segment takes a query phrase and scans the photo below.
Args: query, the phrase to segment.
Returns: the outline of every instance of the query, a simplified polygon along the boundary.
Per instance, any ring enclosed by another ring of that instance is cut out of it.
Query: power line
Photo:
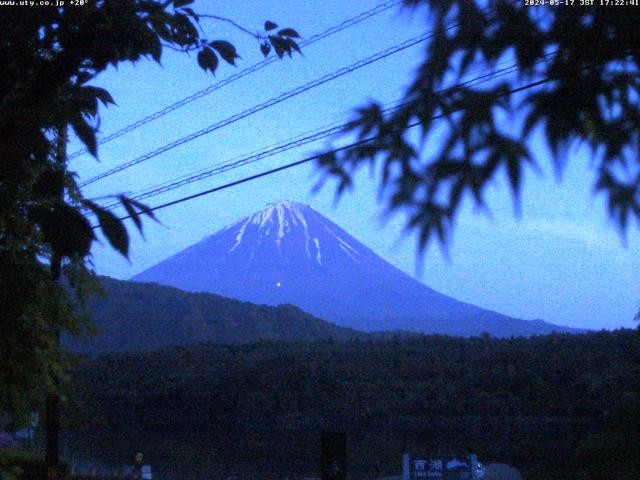
[[[254,151],[244,156],[237,157],[234,159],[221,162],[189,174],[155,185],[149,190],[142,190],[130,198],[134,200],[141,200],[164,193],[212,176],[271,157],[283,152],[329,137],[342,131],[347,123],[335,123],[328,127],[321,127],[301,134],[279,143],[273,144],[263,149]],[[121,202],[117,201],[104,207],[109,210],[121,205]],[[387,112],[399,107],[397,106],[384,111]]]
[[[278,167],[222,185],[152,207],[146,208],[142,213],[152,212],[172,206],[242,184],[282,171],[313,161],[320,159],[323,155],[338,153],[370,142],[380,137],[379,134],[345,146],[340,147],[321,154],[315,155]],[[514,88],[497,96],[499,97],[516,93],[541,85],[554,80],[551,76],[520,87]],[[431,118],[434,120],[463,109],[461,108],[446,114],[440,114]],[[421,121],[417,121],[408,125],[405,130],[413,128],[420,125]],[[131,214],[119,218],[125,220],[131,218]],[[99,227],[99,225],[94,225],[94,229]]]
[[[280,153],[323,139],[340,132],[344,128],[344,124],[339,125],[304,137],[258,153],[245,157],[233,162],[223,164],[196,175],[191,176],[181,180],[175,181],[164,186],[157,187],[133,197],[134,200],[141,200],[161,194],[200,180],[246,165],[268,158]],[[111,209],[120,205],[119,201],[108,206],[107,209]]]
[[[102,145],[133,131],[186,105],[218,90],[231,83],[255,72],[278,60],[276,56],[272,56],[222,80],[206,88],[192,94],[125,127],[99,140],[97,144]],[[320,33],[312,36],[308,39],[300,43],[300,47],[306,47],[351,27],[365,20],[381,13],[402,3],[402,0],[394,0],[379,4],[375,7],[347,20]],[[76,158],[88,152],[86,147],[75,152],[68,156],[68,160]]]
[[[225,171],[228,169],[235,168],[251,163],[255,160],[265,158],[265,156],[272,156],[277,154],[307,143],[307,141],[298,145],[293,145],[297,142],[301,142],[306,138],[313,135],[320,135],[336,127],[342,127],[345,122],[333,122],[286,139],[252,151],[245,154],[228,159],[165,181],[135,192],[130,198],[136,200],[150,197],[165,192],[165,188],[173,187],[171,190],[180,186],[204,179],[216,174],[219,169]],[[104,207],[111,210],[121,204],[118,200]]]
[[[340,123],[321,130],[316,129],[294,137],[284,142],[270,146],[260,151],[251,153],[243,157],[219,163],[189,175],[183,176],[168,182],[164,182],[130,197],[135,200],[143,200],[181,187],[230,170],[254,163],[276,155],[332,136],[344,130],[348,123]],[[439,94],[464,86],[472,86],[489,81],[508,74],[518,71],[517,63],[506,67],[441,90]],[[387,115],[410,102],[405,102],[383,110],[383,115]],[[111,210],[119,206],[120,201],[107,205],[106,209]]]
[[[397,53],[401,52],[434,36],[435,32],[427,32],[407,40],[359,61],[349,66],[341,68],[333,72],[257,105],[177,140],[98,175],[80,184],[79,187],[84,187],[97,181],[127,169],[193,140],[234,123],[242,119],[324,84]],[[448,29],[453,28],[457,25],[449,25]]]

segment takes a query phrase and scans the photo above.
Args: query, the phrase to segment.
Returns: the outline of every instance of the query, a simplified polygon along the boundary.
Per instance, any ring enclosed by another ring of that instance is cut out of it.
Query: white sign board
[[[150,465],[142,465],[141,470],[141,476],[142,480],[152,480],[152,470]]]

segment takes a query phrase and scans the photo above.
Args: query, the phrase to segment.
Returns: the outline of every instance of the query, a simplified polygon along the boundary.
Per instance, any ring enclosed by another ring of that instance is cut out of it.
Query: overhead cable
[[[344,130],[348,123],[340,123],[321,130],[316,129],[293,138],[287,141],[247,155],[242,157],[217,164],[189,175],[182,176],[177,179],[154,186],[131,197],[133,199],[139,201],[168,192],[189,184],[271,157],[283,152],[309,144],[332,136]],[[476,77],[438,92],[440,94],[456,88],[474,86],[514,72],[518,70],[517,64],[513,64],[507,67]],[[388,115],[407,103],[403,103],[383,110],[383,115]],[[104,207],[111,210],[119,206],[121,202],[115,202]]]
[[[234,123],[249,116],[324,84],[364,67],[407,49],[422,42],[434,36],[435,32],[427,32],[395,45],[346,67],[341,68],[332,73],[323,76],[319,78],[243,111],[163,146],[93,177],[79,185],[83,187],[139,164],[193,140]],[[455,28],[454,24],[448,28]]]
[[[190,95],[110,134],[98,140],[98,145],[102,145],[131,132],[182,107],[214,92],[244,77],[260,70],[279,59],[275,56],[271,56],[212,85]],[[365,20],[381,13],[402,3],[402,0],[392,0],[380,4],[318,34],[312,36],[300,43],[300,47],[304,48],[353,26]],[[67,156],[69,161],[88,152],[88,148],[83,148]]]
[[[234,181],[212,188],[155,206],[147,208],[140,212],[141,214],[148,213],[173,206],[204,196],[242,184],[308,163],[314,161],[318,160],[324,155],[338,153],[373,141],[379,138],[378,134],[347,145],[339,147],[324,153],[312,156],[268,170]],[[497,96],[506,96],[536,87],[554,80],[554,78],[549,77],[515,88],[502,93]],[[407,125],[406,130],[417,127],[421,124],[420,120]],[[451,111],[446,114],[438,114],[431,119],[438,119],[455,112]],[[124,220],[131,218],[131,215],[125,215],[119,219]],[[92,228],[98,228],[100,225],[96,225]],[[455,111],[460,111],[464,108],[460,108]]]

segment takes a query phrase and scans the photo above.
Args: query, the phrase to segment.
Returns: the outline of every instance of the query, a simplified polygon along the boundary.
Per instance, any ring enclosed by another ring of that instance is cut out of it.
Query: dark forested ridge
[[[212,343],[232,345],[247,344],[265,340],[301,342],[314,342],[331,339],[338,341],[353,339],[382,339],[399,336],[410,337],[419,334],[405,331],[364,332],[336,325],[313,316],[290,304],[276,306],[262,305],[237,300],[210,293],[195,293],[157,284],[123,281],[101,276],[100,281],[104,290],[104,295],[92,295],[83,310],[94,323],[97,334],[93,336],[76,337],[66,336],[62,340],[66,348],[75,352],[89,354],[102,354],[112,352],[148,351],[168,346]],[[550,332],[549,324],[538,321],[524,322],[532,328],[520,330],[520,335],[530,335],[538,331]],[[462,327],[455,334],[468,335]]]
[[[318,433],[324,429],[345,430],[348,435],[350,472],[354,475],[385,475],[399,471],[402,449],[441,454],[463,450],[477,451],[482,461],[512,463],[529,479],[583,478],[596,479],[639,478],[640,340],[636,331],[622,330],[575,335],[557,335],[509,339],[428,336],[382,341],[325,342],[313,344],[270,342],[239,346],[206,345],[169,348],[153,352],[105,356],[80,362],[74,375],[77,383],[70,385],[69,434],[77,454],[118,463],[140,448],[163,478],[191,478],[261,472],[266,475],[317,474]]]
[[[291,305],[271,306],[253,304],[206,293],[192,293],[156,284],[121,281],[101,276],[101,282],[105,292],[104,296],[91,296],[86,307],[89,317],[93,320],[98,334],[91,337],[78,338],[66,337],[63,343],[72,351],[97,354],[118,351],[144,351],[172,345],[184,345],[211,342],[222,344],[244,344],[266,339],[288,341],[316,341],[327,339],[343,340],[356,337],[366,337],[365,333],[337,326],[314,317]]]

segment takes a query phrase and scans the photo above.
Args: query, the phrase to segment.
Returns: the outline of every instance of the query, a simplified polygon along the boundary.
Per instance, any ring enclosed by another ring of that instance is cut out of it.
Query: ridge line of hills
[[[126,281],[105,277],[100,277],[106,296],[93,296],[87,301],[86,310],[93,321],[98,334],[90,337],[63,337],[63,345],[74,352],[93,355],[115,352],[148,351],[171,346],[181,346],[208,343],[234,345],[249,344],[267,340],[274,341],[311,343],[325,340],[344,341],[355,339],[373,340],[421,335],[414,332],[395,330],[379,332],[365,332],[333,324],[305,312],[296,306],[288,304],[275,306],[255,304],[204,292],[195,293],[157,284]]]
[[[148,351],[163,347],[215,342],[221,344],[246,344],[264,340],[279,340],[293,342],[306,342],[330,339],[343,340],[354,338],[366,338],[368,334],[326,322],[304,312],[296,306],[287,304],[278,306],[258,305],[203,292],[197,293],[183,291],[177,288],[151,283],[130,282],[106,277],[100,277],[106,296],[93,295],[88,301],[85,307],[94,324],[98,335],[86,337],[64,337],[63,346],[78,353],[97,354],[111,352]]]

